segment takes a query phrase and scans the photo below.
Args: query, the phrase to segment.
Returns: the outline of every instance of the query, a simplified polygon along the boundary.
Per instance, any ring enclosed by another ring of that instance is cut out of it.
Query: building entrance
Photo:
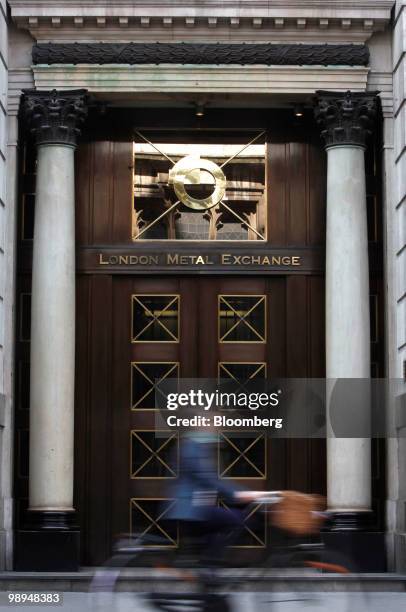
[[[113,277],[97,276],[79,283],[80,310],[87,309],[90,336],[78,333],[78,350],[83,355],[88,344],[88,376],[78,371],[78,402],[87,395],[90,401],[83,414],[77,406],[77,436],[78,506],[81,510],[86,542],[86,561],[92,564],[100,563],[109,555],[114,537],[121,533],[146,533],[164,537],[169,548],[179,546],[179,533],[168,533],[163,519],[172,502],[167,493],[178,472],[177,458],[178,438],[175,433],[155,436],[155,390],[157,382],[166,378],[186,377],[252,379],[286,375],[294,356],[287,338],[288,313],[286,308],[287,292],[289,301],[294,298],[293,286],[287,277],[184,277],[141,277],[120,275]],[[219,435],[218,470],[219,477],[233,480],[248,488],[288,488],[324,492],[325,485],[323,440],[270,440],[254,431],[252,436]],[[267,524],[255,521],[255,530],[248,524],[240,543],[243,548],[267,547],[269,537]],[[315,299],[317,293],[308,285]]]
[[[167,377],[237,378],[264,377],[323,377],[325,372],[323,251],[325,210],[324,155],[312,122],[293,127],[290,115],[227,110],[211,112],[205,129],[173,129],[181,117],[178,111],[167,114],[168,124],[158,131],[150,127],[162,124],[162,113],[136,110],[137,131],[130,130],[135,118],[112,112],[109,123],[95,116],[93,127],[76,152],[76,329],[74,501],[81,533],[81,564],[100,565],[110,554],[115,534],[146,530],[161,534],[158,507],[178,469],[171,461],[178,440],[154,438],[154,381]],[[247,442],[223,438],[219,458],[219,476],[239,480],[245,487],[285,489],[326,493],[324,440],[267,441],[253,438]],[[21,209],[19,287],[19,333],[16,350],[19,408],[16,417],[16,525],[23,526],[28,499],[29,331],[33,189],[36,165],[26,149]],[[265,526],[263,533],[245,534],[244,546],[267,546],[268,534]],[[168,534],[168,546],[176,546],[176,534]],[[178,167],[187,157],[189,165]]]
[[[163,523],[166,506],[169,510],[172,500],[163,501],[170,489],[170,480],[176,478],[178,473],[177,454],[179,439],[175,431],[154,436],[156,384],[166,378],[224,378],[241,379],[266,378],[282,354],[283,337],[277,330],[278,325],[283,325],[284,314],[281,301],[281,279],[174,278],[140,279],[127,278],[115,283],[113,302],[113,387],[114,407],[112,412],[114,437],[112,458],[114,467],[112,498],[112,532],[143,532],[163,536],[170,547],[178,544],[177,534],[168,532]],[[246,486],[265,487],[270,483],[271,460],[265,434],[254,433],[247,437],[224,433],[219,435],[218,474],[221,478],[246,481]],[[243,546],[265,546],[266,534],[262,525],[262,533],[246,528]]]
[[[168,546],[177,546],[177,533],[163,534],[159,511],[169,483],[176,478],[176,438],[154,438],[154,381],[170,377],[234,378],[317,377],[325,376],[324,267],[326,191],[325,155],[312,116],[293,121],[291,110],[247,109],[212,109],[203,120],[190,120],[178,109],[108,109],[109,119],[94,111],[87,134],[77,149],[75,167],[76,310],[74,500],[80,531],[82,565],[100,565],[111,553],[113,538],[119,533],[147,531],[167,537]],[[29,493],[28,449],[30,404],[31,278],[36,165],[34,148],[27,142],[21,166],[16,356],[15,529],[24,529]],[[288,489],[326,494],[325,440],[267,440],[252,438],[247,443],[223,438],[218,466],[219,477],[236,479],[246,487]],[[383,374],[383,316],[378,250],[380,235],[375,149],[367,153],[368,221],[371,256],[371,339],[372,375]],[[373,503],[379,509],[383,463],[374,451]],[[267,546],[270,537],[265,524],[261,532],[244,534],[243,546]]]

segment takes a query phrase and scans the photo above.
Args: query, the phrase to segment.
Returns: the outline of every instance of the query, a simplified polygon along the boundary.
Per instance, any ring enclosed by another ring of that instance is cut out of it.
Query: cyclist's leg
[[[241,510],[214,507],[206,509],[204,527],[206,531],[206,545],[205,558],[215,560],[218,562],[222,560],[227,547],[232,545],[236,542],[244,527],[244,514]]]

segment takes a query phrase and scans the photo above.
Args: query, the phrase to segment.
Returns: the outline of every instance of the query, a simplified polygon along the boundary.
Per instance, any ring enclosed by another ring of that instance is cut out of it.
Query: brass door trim
[[[131,294],[131,344],[160,343],[168,343],[172,344],[180,342],[180,324],[181,302],[181,294],[177,294],[173,293],[169,294],[159,294],[151,293],[147,294]],[[177,306],[178,306],[177,317],[177,337],[173,340],[137,340],[134,336],[133,321],[134,317],[133,313],[134,299],[143,307],[145,311],[149,311],[153,318],[142,331],[138,333],[138,335],[143,334],[148,327],[153,324],[155,320],[161,325],[170,336],[173,336],[172,332],[166,328],[166,326],[158,319],[173,303],[176,299],[178,301]],[[157,317],[137,299],[139,297],[172,297],[175,298],[162,309]]]
[[[263,433],[259,433],[253,432],[254,438],[247,448],[243,450],[239,449],[230,439],[225,432],[219,432],[218,451],[218,476],[221,478],[231,480],[267,480],[267,436]],[[253,469],[259,473],[259,476],[252,476],[248,477],[242,476],[226,476],[225,473],[229,471],[242,457],[251,465]],[[264,440],[264,471],[260,470],[245,454],[262,439]],[[224,439],[239,455],[220,473],[220,469],[221,439]],[[230,433],[242,433],[238,430],[233,432],[227,432]]]
[[[265,374],[264,379],[268,378],[267,377],[267,362],[251,362],[243,361],[239,362],[233,361],[234,362],[226,361],[218,361],[218,380],[221,380],[222,377],[220,375],[222,367],[226,371],[229,376],[229,378],[234,380],[238,383],[242,383],[240,379],[235,378],[235,376],[231,374],[225,366],[228,365],[257,365],[259,366],[251,375],[247,380],[253,380],[258,372],[263,369],[265,370]]]
[[[129,523],[130,527],[130,535],[133,535],[132,512],[132,507],[134,506],[143,514],[144,514],[151,523],[139,536],[144,536],[154,525],[172,544],[167,544],[167,548],[178,548],[179,544],[179,528],[178,524],[176,530],[177,531],[176,542],[157,522],[173,507],[176,502],[174,499],[162,497],[154,498],[141,498],[131,497],[129,508],[130,519]],[[155,501],[164,501],[173,502],[155,519],[152,518],[145,509],[143,509],[137,502],[146,501],[146,502]],[[153,548],[162,547],[162,544],[152,545],[145,545],[144,548]]]
[[[179,432],[170,433],[166,430],[144,429],[130,429],[130,479],[135,480],[172,480],[178,478],[179,462]],[[152,455],[139,467],[135,473],[132,472],[132,461],[133,457],[132,446],[132,440],[133,436],[137,438],[141,444],[143,444]],[[160,461],[164,467],[174,474],[173,476],[137,476],[136,473],[141,471],[154,457]],[[176,460],[177,464],[176,467],[177,471],[176,474],[173,470],[163,459],[158,456],[158,453],[168,444],[176,438],[177,444]],[[168,437],[156,451],[150,448],[149,446],[138,434],[143,432],[150,433],[164,433],[169,434]]]
[[[137,408],[136,405],[132,405],[133,391],[133,367],[134,367],[153,385],[153,389],[149,391],[140,398],[137,403],[141,402],[141,401],[155,389],[155,391],[159,391],[156,386],[162,381],[166,379],[176,366],[177,370],[177,380],[179,380],[180,366],[180,361],[131,361],[131,368],[130,372],[131,376],[130,384],[131,402],[130,410],[135,412],[148,411],[156,411],[160,408]],[[161,365],[165,364],[174,366],[171,369],[155,383],[150,380],[140,369],[135,366],[143,364],[149,365],[154,364]],[[164,394],[161,392],[162,396]]]
[[[267,294],[218,294],[218,312],[217,316],[218,322],[218,342],[221,344],[267,344]],[[223,338],[227,336],[242,322],[246,324],[260,339],[258,340],[239,341],[231,340],[224,340]],[[220,327],[221,299],[235,314],[239,319],[222,337],[221,334]],[[264,301],[264,337],[244,319]],[[224,298],[231,298],[236,297],[261,298],[241,317],[236,310]]]
[[[261,504],[256,504],[251,510],[249,514],[244,517],[244,522],[243,529],[249,532],[252,537],[259,542],[259,545],[232,545],[228,548],[250,549],[267,548],[267,517],[266,513],[263,514],[264,526],[264,535],[263,540],[245,524],[261,507]],[[228,510],[230,509],[228,505],[222,500],[220,500],[220,506],[221,506]]]

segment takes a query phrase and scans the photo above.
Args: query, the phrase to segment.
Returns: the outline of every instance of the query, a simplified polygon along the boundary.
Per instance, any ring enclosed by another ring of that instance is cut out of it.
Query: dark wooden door
[[[168,495],[171,480],[177,477],[176,450],[179,444],[178,433],[155,432],[155,383],[165,378],[265,378],[283,373],[284,337],[284,280],[277,278],[127,278],[113,279],[113,371],[112,454],[113,472],[111,506],[112,515],[111,534],[142,532],[166,537],[168,546],[177,546],[177,534],[169,533],[162,520],[165,507],[173,503]],[[277,473],[283,468],[283,454],[277,461],[264,434],[253,431],[252,435],[219,434],[218,468],[220,477],[235,480],[250,488],[272,488],[279,479]],[[258,547],[266,544],[266,533],[250,536],[247,529],[244,545]]]
[[[80,511],[84,564],[100,564],[110,555],[114,538],[118,533],[147,530],[152,534],[161,535],[160,509],[178,469],[172,458],[178,442],[176,436],[155,436],[154,382],[167,376],[188,378],[311,377],[323,376],[324,360],[323,279],[315,277],[263,277],[259,276],[229,277],[164,277],[89,275],[78,280],[78,323],[77,350],[78,354],[76,420],[76,506]],[[218,469],[220,475],[252,488],[293,489],[324,494],[326,485],[324,440],[268,440],[238,436],[221,436]],[[247,535],[244,546],[259,547],[268,543],[265,525],[257,539]],[[168,534],[168,546],[174,546],[177,540],[176,534]]]

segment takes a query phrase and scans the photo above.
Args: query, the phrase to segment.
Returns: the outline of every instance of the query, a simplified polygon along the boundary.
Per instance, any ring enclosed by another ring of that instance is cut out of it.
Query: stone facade
[[[1,461],[0,486],[0,568],[12,567],[11,485],[12,481],[13,348],[14,326],[16,202],[17,174],[18,109],[22,90],[33,87],[39,91],[85,89],[104,100],[127,102],[147,95],[165,100],[171,93],[189,100],[196,96],[230,96],[235,93],[246,103],[253,99],[252,93],[261,94],[264,106],[277,103],[290,103],[292,98],[310,106],[317,90],[366,93],[378,91],[383,118],[383,168],[386,310],[386,347],[387,376],[398,379],[405,376],[406,350],[406,0],[307,0],[255,0],[201,0],[197,2],[170,0],[129,0],[117,3],[100,0],[92,2],[53,0],[0,0],[0,394],[0,443]],[[223,43],[225,48],[243,43],[294,45],[305,43],[310,46],[326,43],[345,46],[357,44],[358,61],[341,62],[337,65],[324,61],[292,64],[256,63],[250,67],[228,62],[217,64],[185,65],[183,55],[178,62],[175,49],[171,65],[144,62],[136,70],[126,62],[110,65],[80,62],[80,53],[74,62],[64,65],[63,56],[72,57],[74,43],[111,43],[125,47],[134,40],[152,47],[156,42],[169,43],[174,50],[178,43]],[[406,569],[406,445],[403,437],[388,443],[387,468],[388,491],[387,520],[389,568]],[[399,408],[399,424],[406,428],[406,417]],[[52,60],[52,49],[60,51]]]
[[[1,460],[0,483],[0,568],[5,566],[6,551],[7,545],[6,541],[7,519],[7,500],[10,496],[9,486],[10,482],[10,475],[8,466],[6,467],[4,459],[8,459],[8,435],[6,417],[5,373],[4,368],[5,364],[4,355],[9,348],[5,343],[5,322],[6,315],[5,310],[8,306],[8,302],[5,298],[6,270],[6,261],[7,253],[5,249],[5,228],[7,212],[6,181],[7,146],[7,104],[8,58],[7,6],[5,0],[1,0],[0,5],[0,452]]]
[[[387,261],[387,272],[388,286],[387,302],[388,312],[392,313],[391,345],[387,347],[391,377],[406,379],[406,77],[406,0],[398,0],[395,7],[393,31],[393,91],[394,95],[393,122],[394,143],[391,171],[393,182],[392,198],[387,207],[388,240]],[[392,533],[394,562],[395,566],[406,568],[406,445],[404,436],[399,438],[398,443],[392,442],[395,461],[391,474],[398,472],[398,477],[393,479],[388,502],[390,510],[389,515],[391,522],[388,526]],[[404,435],[406,426],[405,395],[399,405],[399,424]]]

